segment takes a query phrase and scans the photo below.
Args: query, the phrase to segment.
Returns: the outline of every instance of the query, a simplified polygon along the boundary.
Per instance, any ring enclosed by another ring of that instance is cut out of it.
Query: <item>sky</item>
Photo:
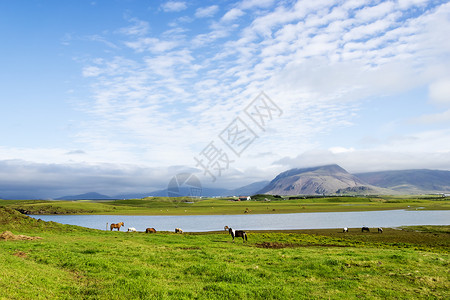
[[[0,109],[2,120],[0,131],[0,197],[32,197],[51,198],[94,191],[109,195],[165,189],[173,177],[181,173],[195,174],[204,187],[236,188],[253,182],[272,179],[279,173],[288,169],[337,163],[351,173],[420,168],[450,170],[450,2],[419,0],[369,1],[308,0],[298,1],[249,0],[239,1],[172,1],[138,0],[85,1],[37,0],[22,1],[0,0]]]

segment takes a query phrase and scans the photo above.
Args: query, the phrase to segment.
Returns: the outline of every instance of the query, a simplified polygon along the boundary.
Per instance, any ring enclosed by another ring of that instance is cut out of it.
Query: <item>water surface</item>
[[[352,227],[392,227],[418,225],[450,225],[450,211],[446,210],[436,211],[417,210],[412,211],[406,210],[392,210],[388,211],[344,212],[293,213],[289,214],[222,215],[168,216],[142,216],[100,215],[30,215],[34,218],[66,224],[74,225],[103,230],[107,230],[107,224],[125,222],[125,230],[129,227],[133,227],[140,231],[144,231],[148,227],[152,227],[159,231],[172,231],[176,228],[181,228],[185,231],[192,232],[200,232],[222,230],[225,225],[236,229],[257,230],[316,229]]]

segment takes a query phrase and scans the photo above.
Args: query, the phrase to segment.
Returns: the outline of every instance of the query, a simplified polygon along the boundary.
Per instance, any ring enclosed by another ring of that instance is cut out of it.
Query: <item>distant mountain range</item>
[[[334,164],[310,168],[300,169],[294,169],[281,173],[277,176],[264,188],[257,193],[262,193],[284,195],[298,195],[302,194],[311,195],[324,194],[328,195],[333,194],[417,194],[444,193],[450,193],[450,171],[430,170],[425,169],[417,170],[409,170],[389,171],[360,173],[352,175],[339,166]]]
[[[158,197],[168,197],[168,189],[164,189],[146,193],[137,193],[121,194],[113,196],[108,196],[93,192],[77,195],[65,196],[55,199],[58,200],[80,200],[89,199],[93,200],[120,199],[137,199],[151,196]],[[246,196],[254,194],[265,186],[270,182],[268,181],[260,181],[235,189],[207,188],[202,188],[201,192],[201,196],[209,197],[220,196]]]
[[[321,195],[388,194],[415,194],[450,193],[450,171],[431,170],[425,169],[372,172],[351,174],[337,164],[307,168],[293,169],[280,173],[271,181],[260,181],[235,189],[209,188],[202,188],[201,196],[211,197],[216,196],[244,196],[258,194],[287,195]],[[96,200],[142,198],[150,196],[168,196],[168,190],[164,189],[147,193],[141,193],[121,194],[113,196],[102,195],[94,192],[78,195],[60,197],[58,200],[74,200],[89,199]]]
[[[437,193],[450,193],[450,171],[433,170],[423,169],[416,169],[414,170],[386,171],[354,174],[359,178],[368,183],[380,187],[390,189],[402,194],[414,194]]]

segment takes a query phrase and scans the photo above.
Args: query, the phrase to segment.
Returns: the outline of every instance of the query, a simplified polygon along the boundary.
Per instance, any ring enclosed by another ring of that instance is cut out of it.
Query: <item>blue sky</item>
[[[0,197],[20,193],[48,197],[95,191],[111,195],[124,192],[145,192],[166,187],[171,177],[181,172],[195,173],[205,186],[236,187],[260,180],[270,180],[280,172],[290,168],[337,163],[351,172],[421,168],[450,170],[450,1],[405,0],[387,1],[270,1],[16,1],[2,0],[0,4],[0,83],[0,108],[3,124],[0,130]],[[259,104],[265,123],[262,127],[245,112]],[[236,131],[248,133],[238,143],[230,138],[232,124],[240,124]],[[278,108],[269,116],[268,106]]]

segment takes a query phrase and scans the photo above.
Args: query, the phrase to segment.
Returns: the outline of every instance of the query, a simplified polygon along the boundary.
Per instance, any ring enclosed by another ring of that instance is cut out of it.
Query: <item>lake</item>
[[[415,225],[450,225],[450,211],[446,210],[435,211],[419,210],[392,210],[388,211],[342,212],[298,213],[286,214],[222,215],[168,216],[132,216],[110,215],[29,215],[34,218],[66,224],[75,225],[102,230],[106,230],[107,224],[125,222],[125,230],[129,227],[133,227],[140,231],[144,231],[148,227],[152,227],[159,231],[172,231],[176,228],[181,228],[186,232],[201,232],[223,230],[225,225],[236,229],[253,230],[275,230],[298,229],[317,229],[350,227],[349,228],[366,226],[371,227],[393,227]]]

